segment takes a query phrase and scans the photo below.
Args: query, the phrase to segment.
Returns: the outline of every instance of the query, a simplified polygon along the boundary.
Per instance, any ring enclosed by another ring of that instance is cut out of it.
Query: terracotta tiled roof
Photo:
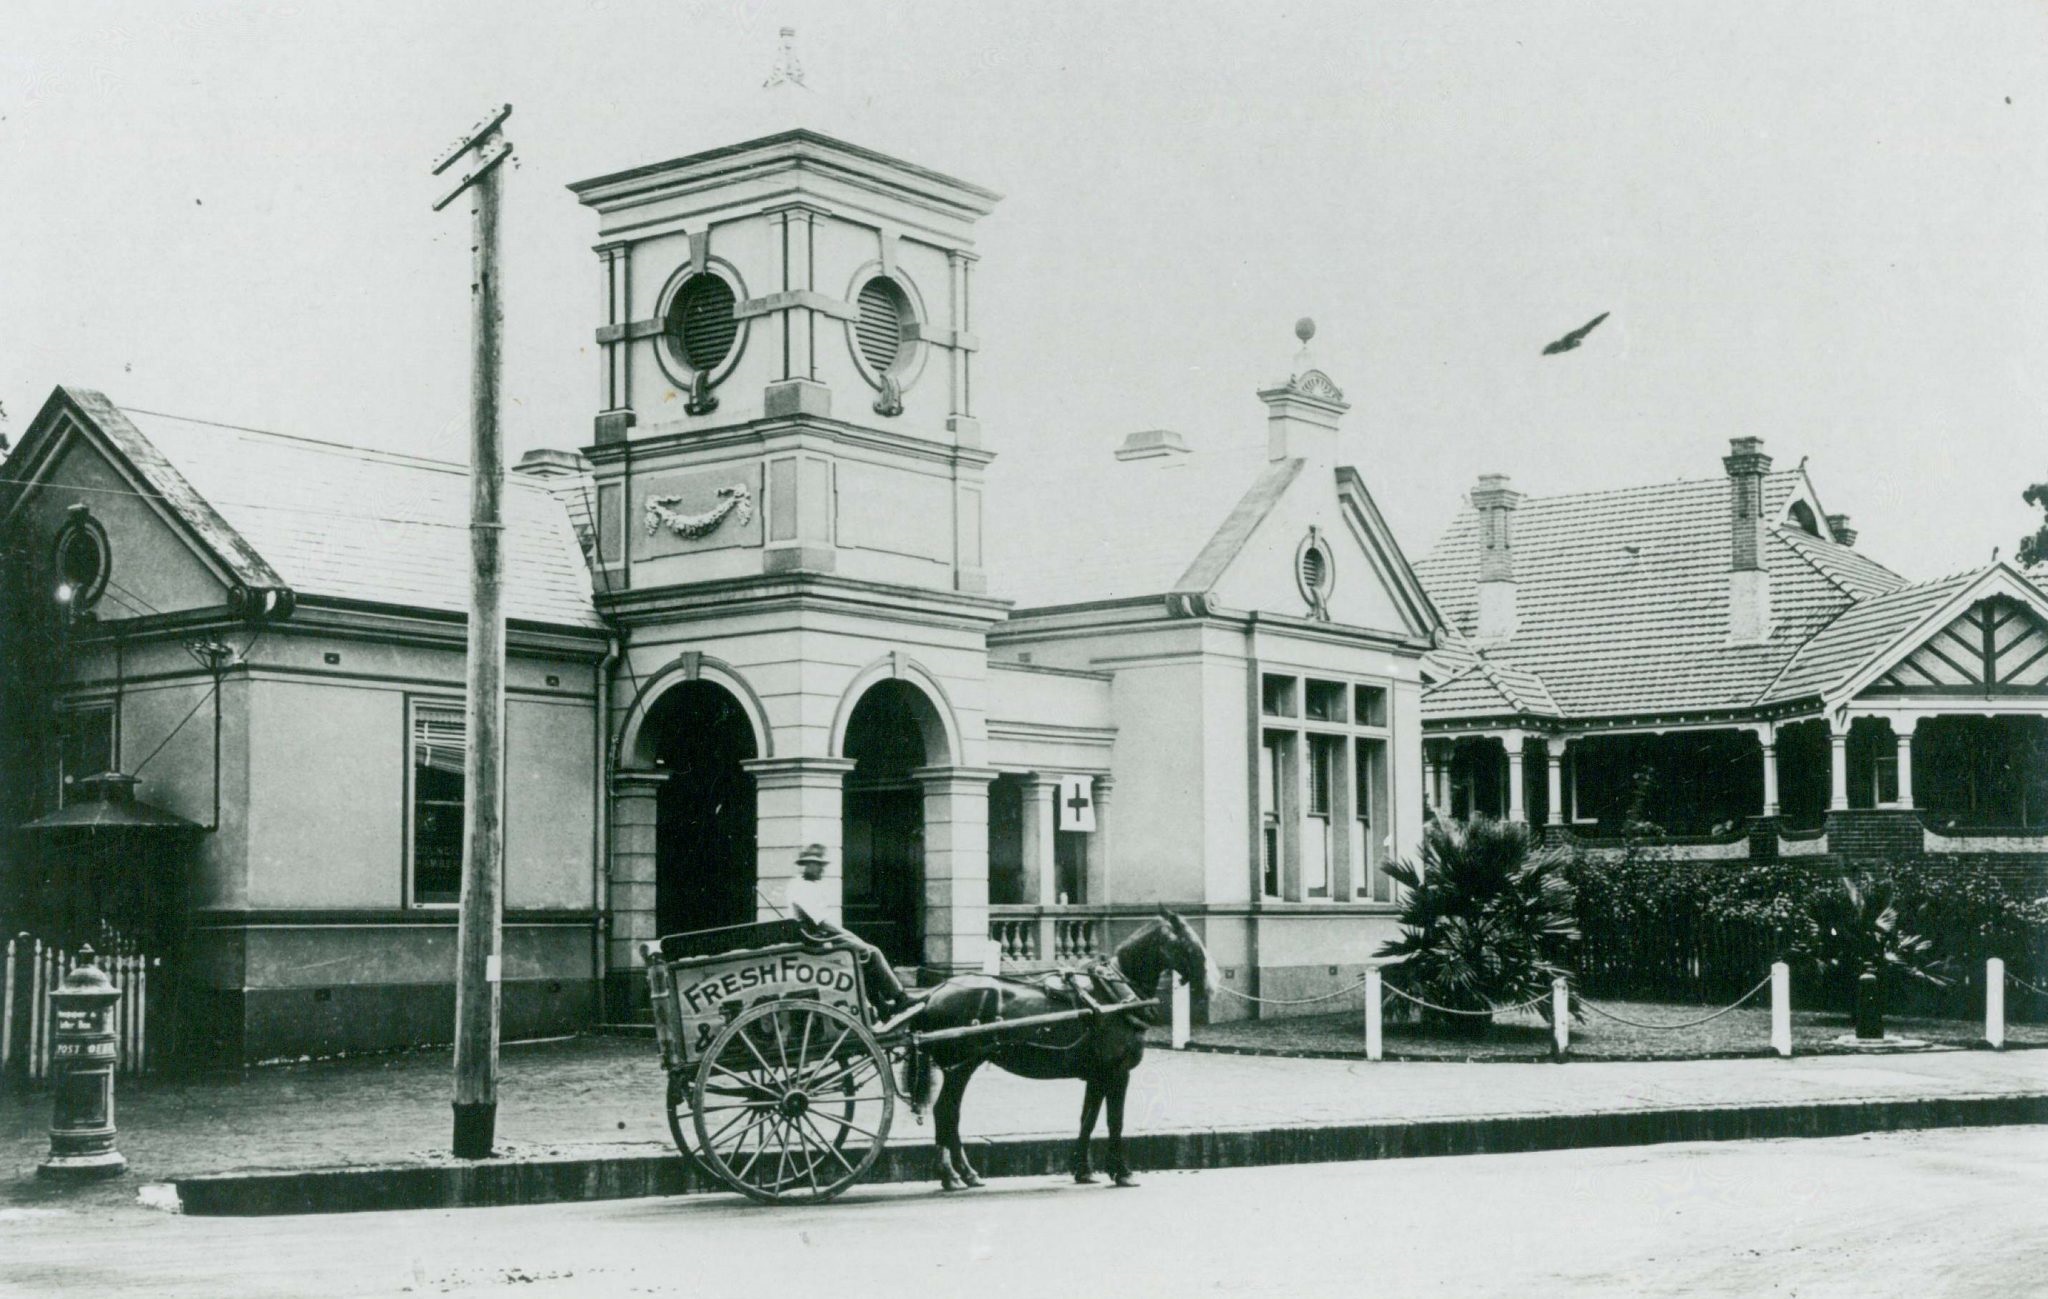
[[[469,597],[468,470],[464,465],[123,408],[121,413],[238,536],[298,594],[449,612],[465,612]],[[510,620],[584,628],[598,628],[589,575],[566,510],[549,492],[516,475],[508,475],[505,493],[505,613]]]
[[[1512,639],[1482,650],[1489,663],[1533,677],[1565,717],[1597,717],[1745,708],[1753,705],[1806,643],[1856,600],[1900,587],[1903,579],[1849,549],[1786,525],[1768,532],[1764,553],[1771,577],[1773,625],[1767,642],[1731,644],[1728,572],[1731,566],[1730,481],[1724,477],[1522,500],[1512,524],[1518,626]],[[1479,517],[1468,505],[1416,569],[1445,618],[1468,636],[1475,632]],[[1424,696],[1424,716],[1431,721],[1468,715],[1462,677],[1452,677]],[[1780,515],[1804,481],[1802,471],[1768,474],[1765,502],[1768,517]]]
[[[1764,692],[1760,702],[1768,704],[1821,695],[1842,684],[1868,663],[1869,659],[1983,575],[1979,571],[1907,586],[1863,599],[1850,606],[1799,649],[1776,680]]]

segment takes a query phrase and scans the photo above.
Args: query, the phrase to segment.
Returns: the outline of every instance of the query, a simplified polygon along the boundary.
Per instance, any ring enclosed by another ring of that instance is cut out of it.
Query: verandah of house
[[[1910,582],[1857,552],[1846,516],[1825,513],[1805,468],[1776,473],[1757,439],[1733,439],[1724,477],[1560,497],[1525,498],[1498,475],[1482,476],[1465,511],[1418,570],[1456,631],[1431,659],[1425,700],[1425,782],[1438,815],[1500,817],[1595,841],[1650,832],[1700,857],[2048,853],[2048,600],[2029,577],[2004,564],[1926,582]]]

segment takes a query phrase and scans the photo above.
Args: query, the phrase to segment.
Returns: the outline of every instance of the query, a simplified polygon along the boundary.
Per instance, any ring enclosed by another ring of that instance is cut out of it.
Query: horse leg
[[[972,1188],[983,1185],[983,1180],[969,1162],[962,1140],[960,1128],[960,1115],[964,1100],[964,1094],[973,1074],[981,1062],[977,1060],[970,1060],[948,1079],[947,1089],[952,1095],[949,1125],[951,1158],[953,1166],[965,1187]]]
[[[1126,1097],[1131,1073],[1126,1069],[1113,1074],[1105,1085],[1108,1115],[1110,1172],[1117,1187],[1131,1187],[1138,1184],[1129,1166],[1123,1147],[1123,1123]]]
[[[971,1061],[945,1071],[939,1096],[934,1105],[935,1137],[939,1150],[939,1165],[942,1190],[949,1191],[981,1185],[981,1180],[967,1164],[960,1138],[959,1119],[965,1088],[978,1062]]]
[[[1074,1152],[1072,1170],[1075,1182],[1085,1184],[1096,1181],[1091,1169],[1089,1148],[1103,1101],[1103,1090],[1098,1080],[1091,1075],[1087,1080],[1079,1135]]]
[[[937,1151],[939,1176],[942,1191],[951,1191],[959,1189],[958,1177],[951,1161],[952,1132],[948,1122],[957,1122],[958,1099],[955,1093],[952,1073],[944,1070],[940,1093],[933,1105],[934,1140]]]

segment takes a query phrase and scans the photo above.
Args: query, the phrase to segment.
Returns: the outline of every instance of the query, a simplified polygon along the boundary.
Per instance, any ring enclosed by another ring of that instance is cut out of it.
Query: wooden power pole
[[[499,212],[503,165],[513,151],[501,130],[512,109],[504,104],[450,150],[432,170],[437,176],[467,157],[474,165],[434,207],[437,212],[466,191],[471,194],[473,231],[471,422],[471,600],[468,615],[464,846],[457,955],[452,1148],[456,1158],[477,1159],[491,1155],[494,1139],[500,1011],[503,839],[504,618],[502,609],[503,455],[499,418],[502,317],[499,276]]]

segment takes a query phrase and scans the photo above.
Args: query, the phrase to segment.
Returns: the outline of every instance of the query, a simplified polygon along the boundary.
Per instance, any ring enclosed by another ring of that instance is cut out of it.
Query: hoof
[[[1094,1184],[1099,1180],[1090,1172],[1077,1172],[1073,1174],[1074,1181],[1078,1184]]]
[[[962,1189],[959,1183],[949,1180],[943,1180],[940,1185],[940,1189],[942,1193],[948,1193],[955,1192]]]
[[[1113,1183],[1116,1188],[1131,1188],[1139,1185],[1138,1180],[1131,1174],[1126,1172],[1114,1175]]]
[[[977,1174],[971,1171],[962,1173],[963,1186],[970,1189],[980,1187],[984,1184],[984,1180]]]

